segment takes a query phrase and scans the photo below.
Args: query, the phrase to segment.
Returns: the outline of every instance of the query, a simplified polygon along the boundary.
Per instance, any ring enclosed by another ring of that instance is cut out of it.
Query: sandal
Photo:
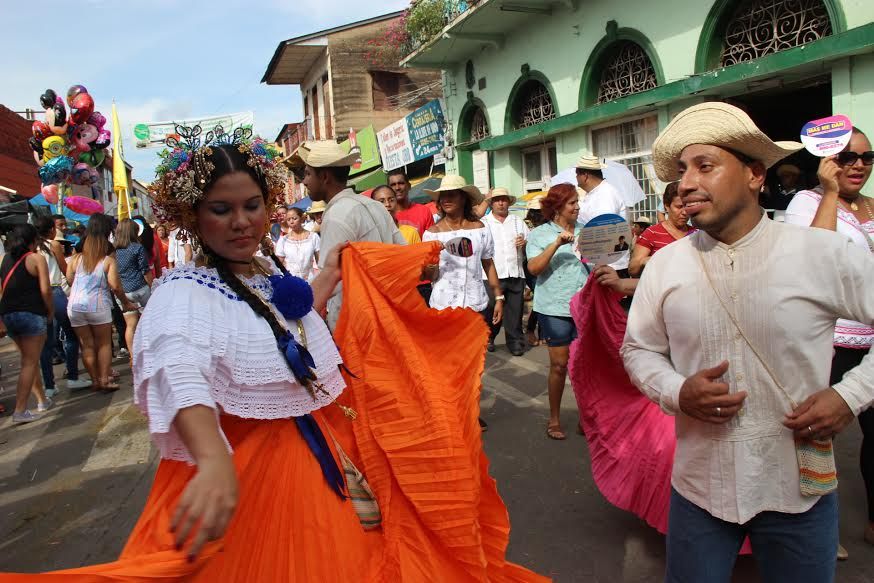
[[[0,414],[4,414],[6,413],[6,409],[4,405],[0,404]]]
[[[565,440],[567,437],[561,428],[560,424],[549,424],[546,431],[547,436],[551,439],[556,440]]]
[[[121,388],[119,384],[115,382],[110,382],[104,384],[97,389],[98,391],[107,393],[116,391]]]

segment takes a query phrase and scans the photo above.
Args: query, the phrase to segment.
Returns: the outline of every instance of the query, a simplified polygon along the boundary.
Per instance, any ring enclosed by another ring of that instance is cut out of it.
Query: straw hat
[[[541,204],[542,200],[546,197],[546,194],[542,194],[534,197],[527,202],[526,207],[527,210],[541,210]]]
[[[774,142],[761,131],[744,111],[734,106],[720,102],[707,102],[688,108],[677,115],[660,134],[653,144],[653,152],[654,164],[658,178],[666,183],[680,178],[677,166],[677,161],[685,147],[696,144],[712,145],[736,151],[762,163],[769,168],[782,159],[803,148],[801,143],[790,141]]]
[[[508,189],[501,187],[497,187],[492,189],[485,198],[490,204],[493,198],[500,197],[507,197],[509,200],[509,205],[515,204],[518,198],[510,194]]]
[[[320,141],[309,141],[302,144],[292,158],[298,158],[304,164],[314,168],[337,167],[352,166],[360,161],[360,157],[359,153],[353,151],[348,153],[344,151],[340,144],[332,140],[322,140]]]
[[[587,170],[602,170],[606,167],[601,162],[599,158],[592,156],[583,155],[576,163],[575,168]]]
[[[320,213],[324,213],[326,209],[326,205],[324,201],[314,201],[311,206],[307,209],[306,213],[309,215]]]
[[[430,195],[433,200],[437,200],[441,192],[456,190],[460,190],[466,193],[474,205],[480,204],[484,199],[482,194],[476,186],[467,184],[463,177],[455,175],[447,175],[442,178],[439,188],[432,190],[425,189],[425,192]]]
[[[631,222],[634,223],[638,223],[642,224],[651,225],[652,223],[651,219],[648,217],[644,215],[643,215],[636,218]]]

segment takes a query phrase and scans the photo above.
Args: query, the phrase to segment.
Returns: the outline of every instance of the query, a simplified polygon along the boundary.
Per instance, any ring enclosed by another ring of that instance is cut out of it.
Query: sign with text
[[[389,171],[413,162],[441,154],[445,145],[445,121],[440,100],[432,100],[407,116],[391,124],[376,134],[384,170]]]
[[[818,157],[827,157],[841,152],[848,144],[852,135],[852,123],[845,115],[837,115],[811,121],[804,125],[801,131],[801,141],[809,152]]]
[[[382,160],[383,168],[386,171],[392,170],[413,162],[413,155],[407,123],[405,117],[380,130],[377,134],[377,139]]]
[[[585,262],[597,265],[615,263],[630,253],[631,232],[630,227],[623,217],[613,214],[604,214],[596,217],[589,221],[581,230],[578,240],[578,251],[581,257]]]
[[[252,111],[193,119],[184,119],[171,121],[136,123],[133,128],[134,137],[137,148],[165,148],[165,141],[169,136],[174,135],[176,125],[191,127],[198,125],[202,128],[201,138],[217,126],[221,125],[224,131],[229,134],[239,127],[246,127],[251,128],[254,122],[254,115]]]

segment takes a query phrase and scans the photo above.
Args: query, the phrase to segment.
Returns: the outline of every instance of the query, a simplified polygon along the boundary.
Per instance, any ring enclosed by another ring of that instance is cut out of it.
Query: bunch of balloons
[[[42,185],[41,192],[48,203],[57,204],[60,192],[70,192],[70,184],[89,185],[96,198],[96,185],[99,179],[97,169],[105,159],[105,149],[110,146],[111,132],[105,127],[107,119],[94,109],[94,100],[83,85],[72,85],[67,93],[66,103],[69,107],[69,117],[63,99],[49,88],[40,97],[40,103],[45,109],[45,121],[35,121],[32,126],[32,137],[28,140],[39,168],[39,174]]]

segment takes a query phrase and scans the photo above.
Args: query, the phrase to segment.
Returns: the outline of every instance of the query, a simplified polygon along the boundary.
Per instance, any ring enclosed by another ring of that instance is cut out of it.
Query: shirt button
[[[730,297],[731,297],[731,300],[736,302],[738,299],[738,294],[734,293],[732,293]]]
[[[744,380],[744,375],[741,373],[740,373],[736,375],[736,381],[740,382]]]

